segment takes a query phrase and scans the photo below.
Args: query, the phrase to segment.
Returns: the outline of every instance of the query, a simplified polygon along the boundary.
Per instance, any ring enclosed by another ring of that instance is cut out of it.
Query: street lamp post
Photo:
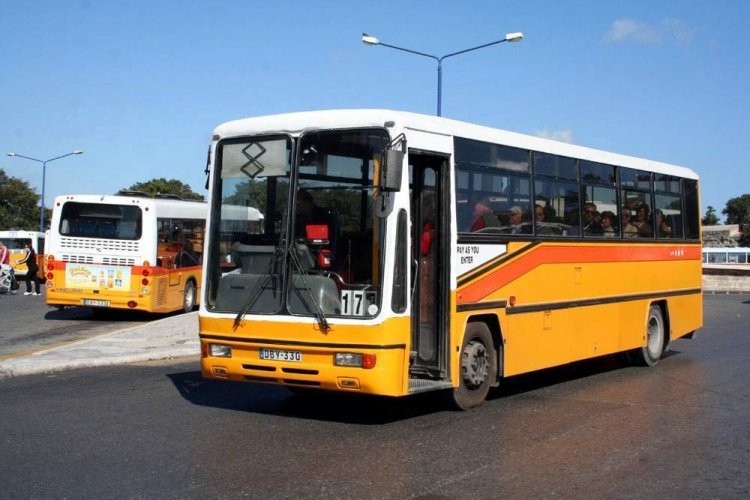
[[[40,226],[40,232],[44,233],[44,219],[45,197],[46,171],[47,162],[48,163],[68,156],[84,154],[82,150],[75,150],[75,151],[56,157],[46,160],[41,160],[11,152],[6,153],[8,156],[22,158],[36,162],[41,163],[43,171],[42,186],[41,203]]]
[[[441,116],[442,82],[442,61],[447,58],[494,45],[505,42],[520,42],[523,38],[523,33],[519,32],[515,32],[506,34],[505,38],[481,45],[445,55],[440,57],[388,44],[381,42],[378,38],[365,33],[362,34],[362,42],[368,45],[378,45],[434,59],[437,63],[437,116]]]

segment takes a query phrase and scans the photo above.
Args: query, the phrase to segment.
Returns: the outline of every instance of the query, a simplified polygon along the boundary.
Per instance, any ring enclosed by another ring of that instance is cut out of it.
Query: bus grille
[[[100,252],[139,252],[139,241],[106,239],[80,238],[60,237],[60,246],[62,249],[93,250]]]
[[[101,264],[106,265],[134,266],[136,262],[134,258],[103,257],[101,257]],[[94,264],[94,258],[90,255],[85,255],[63,254],[62,259],[64,262],[81,264]]]
[[[158,283],[157,294],[156,299],[157,297],[157,305],[163,305],[167,303],[167,286],[165,280],[159,280]]]
[[[70,263],[79,263],[84,264],[89,263],[93,263],[93,257],[91,256],[77,255],[73,255],[63,254],[61,259],[65,262]]]
[[[135,258],[128,258],[106,257],[102,257],[102,264],[129,266],[135,266]]]

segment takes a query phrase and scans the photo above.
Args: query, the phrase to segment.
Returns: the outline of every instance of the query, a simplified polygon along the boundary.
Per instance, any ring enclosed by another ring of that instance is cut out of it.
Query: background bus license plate
[[[302,355],[300,351],[293,351],[270,349],[260,348],[260,359],[269,360],[278,360],[283,361],[302,362]]]
[[[82,305],[86,306],[101,307],[109,307],[110,305],[110,301],[106,300],[86,299],[82,299]]]

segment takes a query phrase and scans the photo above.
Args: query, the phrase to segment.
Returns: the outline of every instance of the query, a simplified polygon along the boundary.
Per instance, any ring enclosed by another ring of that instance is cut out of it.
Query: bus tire
[[[657,364],[664,350],[665,338],[665,325],[663,315],[661,309],[658,305],[651,305],[649,309],[645,335],[645,345],[634,352],[634,360],[638,365],[651,367]]]
[[[191,279],[186,282],[184,290],[183,299],[183,303],[182,310],[186,313],[191,312],[194,308],[196,300],[196,286],[194,281]]]
[[[482,322],[471,322],[467,324],[460,354],[459,386],[452,390],[452,401],[457,409],[466,410],[479,406],[485,401],[491,386],[497,377],[497,357],[490,331],[486,324]]]

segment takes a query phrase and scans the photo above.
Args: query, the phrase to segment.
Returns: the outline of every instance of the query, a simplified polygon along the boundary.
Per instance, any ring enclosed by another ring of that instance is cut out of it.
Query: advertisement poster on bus
[[[105,290],[122,291],[129,290],[130,286],[130,269],[126,267],[120,267],[97,265],[75,264],[69,264],[66,269],[66,287],[71,288],[103,289]]]

